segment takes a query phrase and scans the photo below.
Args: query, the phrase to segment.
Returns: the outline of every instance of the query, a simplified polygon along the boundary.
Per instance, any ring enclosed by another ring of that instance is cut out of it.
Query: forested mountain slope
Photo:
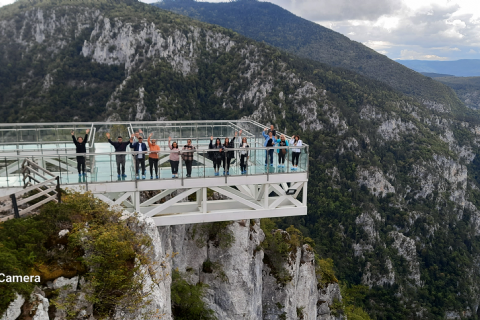
[[[469,107],[473,109],[480,109],[480,77],[462,77],[447,76],[443,77],[435,77],[435,80],[439,81],[452,88],[457,94],[460,99]]]
[[[354,304],[365,308],[374,319],[444,319],[446,315],[476,318],[480,297],[480,227],[480,163],[478,157],[480,122],[476,112],[455,103],[422,103],[393,89],[387,85],[352,72],[293,56],[220,27],[204,23],[133,1],[20,1],[0,9],[0,118],[5,122],[27,122],[113,119],[132,120],[231,119],[245,117],[272,124],[289,134],[298,133],[310,146],[309,215],[300,219],[276,220],[278,227],[285,228],[292,224],[315,241],[317,254],[322,258],[333,258],[337,277],[347,286],[355,286]],[[461,119],[452,110],[464,115]]]
[[[441,103],[456,106],[460,103],[451,89],[436,82],[382,55],[360,43],[353,41],[341,34],[310,21],[303,19],[276,5],[268,2],[245,0],[218,3],[200,2],[189,0],[164,0],[153,5],[206,22],[222,26],[233,30],[252,39],[272,45],[299,56],[354,71],[371,78],[383,82],[408,95],[416,97],[421,101]]]

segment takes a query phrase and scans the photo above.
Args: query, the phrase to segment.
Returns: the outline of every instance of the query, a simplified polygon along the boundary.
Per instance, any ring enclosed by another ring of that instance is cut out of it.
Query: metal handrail
[[[195,150],[182,150],[180,149],[177,151],[168,150],[152,151],[149,150],[140,152],[138,151],[113,152],[89,153],[80,153],[58,154],[47,154],[33,155],[34,157],[38,157],[55,158],[60,155],[63,156],[69,156],[73,157],[80,156],[86,156],[109,155],[131,155],[156,153],[160,154],[179,153],[189,153],[200,152],[202,153],[210,151],[211,152],[215,152],[220,149],[211,149],[207,148],[203,149],[196,148]],[[248,151],[261,150],[270,150],[285,149],[289,150],[296,149],[308,149],[308,145],[303,145],[301,146],[288,146],[258,147],[250,147],[247,149]],[[233,151],[246,151],[246,148],[223,148],[224,152]],[[28,157],[27,155],[8,155],[7,158],[23,158]],[[0,155],[1,158],[1,152]]]

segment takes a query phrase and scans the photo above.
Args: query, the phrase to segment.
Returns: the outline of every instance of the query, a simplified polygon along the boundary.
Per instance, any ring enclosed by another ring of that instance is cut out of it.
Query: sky
[[[480,0],[362,0],[358,1],[350,0],[268,0],[299,16],[322,25],[343,34],[351,39],[362,43],[392,59],[417,60],[441,60],[480,59]],[[0,0],[0,6],[14,2],[11,0]],[[221,2],[226,0],[209,0],[209,2]],[[146,2],[153,2],[156,0],[142,0]]]

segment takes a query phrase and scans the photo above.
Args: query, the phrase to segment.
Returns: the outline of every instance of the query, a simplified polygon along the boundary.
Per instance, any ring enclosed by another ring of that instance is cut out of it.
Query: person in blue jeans
[[[139,136],[138,138],[138,142],[133,143],[134,134],[133,133],[130,139],[130,146],[134,151],[139,153],[134,156],[135,158],[136,179],[139,179],[139,168],[141,164],[142,170],[142,179],[145,179],[146,170],[145,167],[145,159],[147,148],[146,144],[143,141],[143,137]]]
[[[285,161],[286,155],[288,151],[287,149],[277,149],[278,159],[278,167],[280,168],[284,168],[285,166]],[[281,139],[276,139],[277,146],[284,147],[290,146],[287,140],[286,139],[285,135],[282,134],[280,138]]]
[[[273,168],[273,158],[274,150],[273,148],[275,145],[276,140],[274,136],[272,131],[268,131],[267,127],[262,133],[262,134],[265,138],[264,147],[273,147],[270,149],[266,150],[265,159],[265,166],[267,166],[267,159],[269,160],[271,168],[272,166]]]

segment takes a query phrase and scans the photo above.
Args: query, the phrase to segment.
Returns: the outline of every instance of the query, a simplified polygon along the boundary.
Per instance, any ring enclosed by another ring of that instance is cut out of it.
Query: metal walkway
[[[87,123],[6,124],[0,124],[0,196],[25,188],[22,172],[22,164],[26,159],[58,177],[61,187],[82,191],[89,191],[108,203],[121,205],[128,210],[140,212],[153,218],[157,225],[167,225],[285,216],[307,215],[308,144],[298,148],[301,152],[298,168],[292,168],[292,147],[287,147],[285,167],[278,167],[278,147],[274,149],[273,166],[265,166],[265,158],[269,157],[263,145],[265,140],[261,133],[265,127],[253,121],[234,121],[149,122]],[[146,179],[136,180],[132,153],[127,147],[126,178],[118,178],[114,149],[107,141],[105,133],[110,132],[114,142],[119,135],[126,139],[141,128],[145,140],[151,132],[161,148],[159,156],[159,179],[151,179],[148,165]],[[250,155],[246,174],[241,174],[238,137],[233,151],[235,155],[228,175],[215,176],[212,162],[207,155],[210,136],[231,139],[240,129],[250,145]],[[190,138],[195,148],[191,178],[186,178],[186,168],[180,157],[179,178],[173,178],[168,160],[170,152],[167,143],[169,135],[182,148]],[[70,131],[75,129],[75,135],[83,137],[86,129],[90,129],[87,146],[86,161],[87,175],[79,177],[76,166],[75,146],[72,142]],[[40,183],[49,178],[33,172],[34,178]],[[149,199],[145,200],[144,191],[149,191]],[[214,192],[217,200],[211,199]]]

